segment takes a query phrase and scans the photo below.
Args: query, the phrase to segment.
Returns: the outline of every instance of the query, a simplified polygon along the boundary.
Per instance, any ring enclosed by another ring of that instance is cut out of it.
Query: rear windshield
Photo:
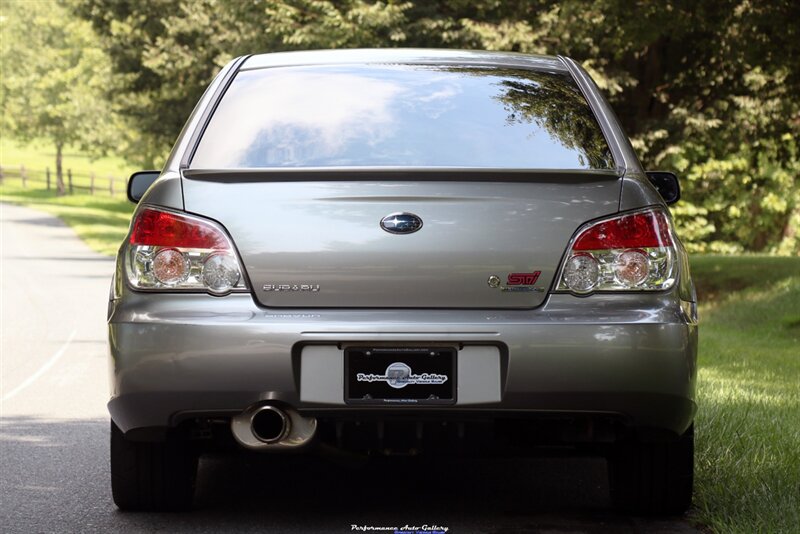
[[[367,166],[505,168],[536,169],[613,169],[611,154],[591,109],[569,74],[518,69],[401,65],[358,65],[267,68],[238,73],[214,113],[194,155],[191,167],[210,169],[247,168]]]

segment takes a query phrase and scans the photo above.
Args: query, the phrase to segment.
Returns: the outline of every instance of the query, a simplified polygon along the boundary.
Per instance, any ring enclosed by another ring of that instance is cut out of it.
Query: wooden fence
[[[126,195],[127,179],[116,177],[112,175],[98,176],[95,172],[83,173],[74,172],[70,169],[66,169],[63,173],[64,186],[66,194],[108,195],[113,197],[118,194]],[[43,170],[28,169],[23,165],[12,167],[0,165],[0,185],[15,183],[25,188],[29,187],[57,191],[56,174],[49,167]]]

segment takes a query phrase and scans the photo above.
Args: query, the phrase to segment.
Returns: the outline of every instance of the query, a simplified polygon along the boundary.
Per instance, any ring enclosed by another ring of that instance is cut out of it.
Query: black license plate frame
[[[456,403],[457,385],[457,346],[390,346],[351,346],[344,349],[344,399],[346,404],[373,405],[451,405]]]

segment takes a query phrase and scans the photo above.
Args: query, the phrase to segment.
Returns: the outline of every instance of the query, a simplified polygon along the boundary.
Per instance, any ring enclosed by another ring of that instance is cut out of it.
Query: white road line
[[[19,385],[11,391],[7,393],[2,397],[2,401],[7,401],[32,384],[41,376],[54,366],[66,351],[76,334],[76,330],[73,330],[67,340],[55,354],[34,373]]]

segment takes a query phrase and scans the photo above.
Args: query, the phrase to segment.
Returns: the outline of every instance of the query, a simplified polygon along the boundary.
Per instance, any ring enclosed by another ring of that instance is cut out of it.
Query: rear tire
[[[690,508],[692,499],[694,460],[694,430],[693,425],[678,440],[665,442],[648,442],[629,440],[616,445],[609,459],[609,479],[611,495],[614,506],[624,512],[652,515],[673,515],[682,514]]]
[[[189,446],[189,442],[184,435],[178,432],[171,432],[163,442],[137,442],[126,440],[122,432],[112,421],[110,447],[112,493],[114,502],[120,510],[139,511],[179,511],[189,509],[192,505],[198,460],[198,456]]]

